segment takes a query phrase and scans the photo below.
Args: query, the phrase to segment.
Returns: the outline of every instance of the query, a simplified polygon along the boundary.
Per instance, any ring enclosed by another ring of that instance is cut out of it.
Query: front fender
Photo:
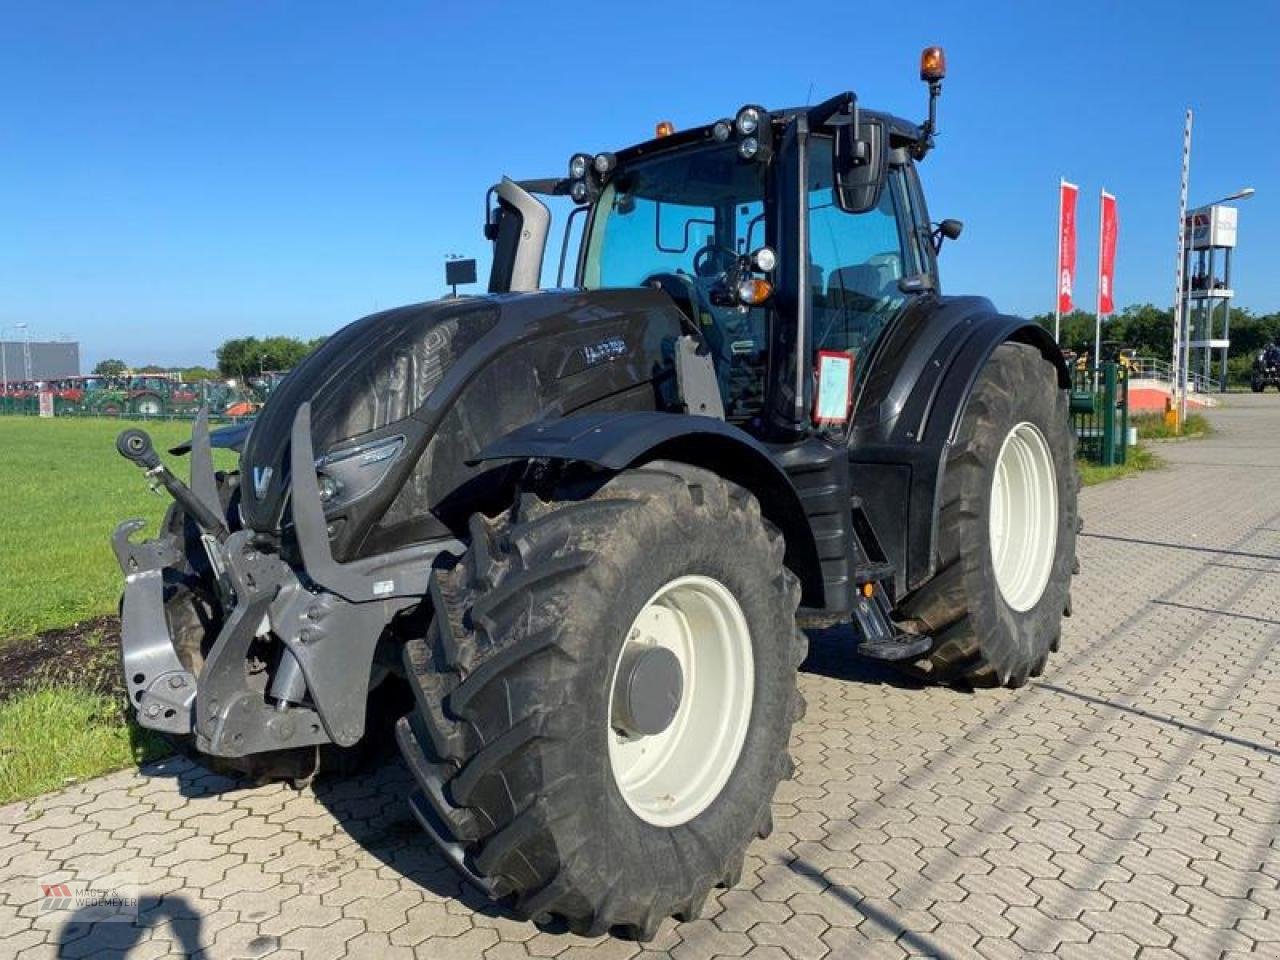
[[[735,426],[709,417],[646,411],[574,415],[520,427],[483,449],[470,463],[504,459],[544,459],[585,462],[614,472],[658,459],[673,460],[708,469],[755,494],[765,518],[782,532],[786,541],[786,564],[801,579],[805,607],[823,608],[825,588],[814,537],[799,492],[767,446]]]

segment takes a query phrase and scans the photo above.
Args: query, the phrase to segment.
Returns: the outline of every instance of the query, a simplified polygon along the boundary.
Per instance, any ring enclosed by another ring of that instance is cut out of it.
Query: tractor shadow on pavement
[[[809,640],[809,654],[800,669],[802,673],[814,674],[836,680],[913,690],[924,689],[928,684],[909,676],[887,664],[880,663],[860,657],[853,651],[856,644],[851,623],[842,623],[829,627],[805,630]]]
[[[389,728],[376,731],[379,746],[358,773],[319,775],[310,787],[297,791],[280,782],[275,789],[292,792],[302,805],[312,800],[334,819],[332,833],[348,836],[361,852],[388,866],[438,900],[456,901],[473,911],[491,917],[517,920],[514,914],[470,886],[436,850],[412,814],[408,801],[415,784],[395,749],[393,731]],[[142,766],[144,776],[176,779],[178,794],[189,799],[230,795],[263,787],[261,780],[215,772],[188,758],[176,755]],[[173,898],[155,899],[149,907],[145,897],[140,910],[164,916]],[[330,867],[351,868],[356,864],[351,856],[336,856]],[[96,936],[114,938],[124,936],[124,931],[107,931]],[[565,932],[558,926],[550,925],[537,927],[548,932]],[[96,924],[100,928],[129,926],[124,924]],[[73,936],[78,942],[83,935],[78,929]],[[298,840],[305,844],[319,838]],[[112,948],[113,940],[101,949]]]
[[[318,778],[311,791],[315,800],[335,818],[338,828],[350,836],[363,852],[391,868],[435,899],[454,901],[472,911],[486,916],[518,921],[516,915],[502,905],[492,901],[468,883],[438,852],[412,813],[408,800],[416,785],[388,736],[388,740],[366,770],[354,777]]]

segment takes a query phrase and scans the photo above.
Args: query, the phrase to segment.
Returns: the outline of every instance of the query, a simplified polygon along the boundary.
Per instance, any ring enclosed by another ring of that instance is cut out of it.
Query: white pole
[[[1054,327],[1054,340],[1061,347],[1060,332],[1060,323],[1061,317],[1060,306],[1062,245],[1063,189],[1065,178],[1060,177],[1058,196],[1059,202],[1057,224],[1057,256],[1055,260]]]
[[[1103,266],[1104,217],[1105,199],[1107,195],[1104,187],[1100,195],[1099,218],[1098,269],[1096,281],[1095,304],[1095,338],[1093,364],[1095,372],[1100,369],[1101,310],[1101,297]]]
[[[1187,353],[1183,329],[1184,313],[1184,282],[1187,204],[1193,113],[1189,107],[1185,115],[1180,194],[1174,307],[1173,372],[1175,379],[1175,396],[1177,407],[1177,431],[1181,432],[1186,412]]]

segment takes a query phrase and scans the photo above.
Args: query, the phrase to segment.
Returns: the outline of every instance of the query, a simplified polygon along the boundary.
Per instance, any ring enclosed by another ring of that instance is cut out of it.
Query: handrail
[[[1148,357],[1135,357],[1131,362],[1132,374],[1133,378],[1157,380],[1172,385],[1177,381],[1172,364],[1160,359]],[[1210,393],[1219,392],[1220,385],[1217,380],[1197,372],[1188,370],[1188,387],[1191,392],[1202,393]]]

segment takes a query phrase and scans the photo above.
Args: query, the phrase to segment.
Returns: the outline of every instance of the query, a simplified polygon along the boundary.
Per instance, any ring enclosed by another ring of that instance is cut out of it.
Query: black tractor
[[[1253,392],[1261,393],[1269,386],[1274,386],[1280,392],[1280,340],[1269,344],[1256,356],[1252,365],[1250,380],[1250,385]]]
[[[189,485],[165,468],[143,432],[125,431],[117,445],[177,500],[159,539],[132,543],[139,521],[122,523],[113,540],[125,577],[122,660],[137,719],[213,763],[300,779],[380,736],[375,721],[404,685],[413,695],[394,732],[417,787],[408,802],[440,853],[482,890],[532,919],[648,939],[666,917],[695,918],[712,887],[736,884],[748,843],[770,831],[770,798],[791,769],[788,736],[804,708],[796,680],[807,646],[799,621],[850,622],[849,651],[960,688],[1025,685],[1058,646],[1075,556],[1077,491],[1067,366],[1049,334],[975,296],[943,296],[936,257],[961,224],[930,221],[916,168],[933,147],[943,54],[930,47],[921,64],[931,94],[924,124],[862,109],[851,92],[795,110],[746,105],[728,117],[612,152],[574,154],[563,178],[501,183],[491,189],[484,232],[494,245],[488,292],[377,312],[332,335],[279,384],[252,425],[210,435],[203,415],[192,432]],[[578,250],[569,286],[540,289],[551,216],[540,195],[574,207],[561,247]],[[239,449],[239,472],[214,474],[212,446]]]

